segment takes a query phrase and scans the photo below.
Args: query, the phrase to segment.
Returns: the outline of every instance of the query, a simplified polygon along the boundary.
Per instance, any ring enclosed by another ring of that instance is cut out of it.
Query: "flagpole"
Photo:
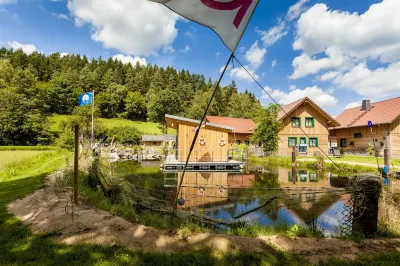
[[[94,135],[94,101],[95,93],[93,89],[92,94],[92,127],[91,142],[91,149],[93,149]]]
[[[222,79],[228,67],[230,62],[234,56],[234,53],[232,52],[221,74],[214,90],[210,98],[207,106],[197,129],[188,154],[187,158],[182,174],[179,184],[175,199],[174,206],[174,210],[176,210],[177,206],[178,199],[181,188],[182,183],[185,175],[189,160],[198,136],[202,125],[208,112],[209,108],[216,93],[218,89]]]

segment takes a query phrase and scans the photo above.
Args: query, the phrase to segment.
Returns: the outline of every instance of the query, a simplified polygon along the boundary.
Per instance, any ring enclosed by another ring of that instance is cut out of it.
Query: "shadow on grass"
[[[150,252],[136,251],[118,246],[112,246],[108,247],[90,244],[70,245],[58,243],[53,239],[51,235],[35,234],[30,231],[29,227],[7,212],[7,204],[17,199],[22,198],[43,186],[43,178],[48,174],[43,174],[25,178],[1,181],[0,183],[0,265],[7,265],[11,264],[20,265],[24,264],[43,265],[94,265],[98,264],[105,265],[230,265],[308,265],[304,259],[269,248],[267,252],[247,254],[242,252],[234,252],[218,256],[210,249],[197,251],[189,250],[177,253]]]

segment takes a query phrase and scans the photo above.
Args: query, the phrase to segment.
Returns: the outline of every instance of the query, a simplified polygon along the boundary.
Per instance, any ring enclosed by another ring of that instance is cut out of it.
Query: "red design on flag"
[[[239,10],[233,22],[236,28],[240,28],[239,27],[246,13],[253,1],[254,0],[233,0],[229,2],[221,2],[213,0],[201,0],[202,3],[208,7],[211,8],[219,10],[234,10],[238,8],[239,8]]]

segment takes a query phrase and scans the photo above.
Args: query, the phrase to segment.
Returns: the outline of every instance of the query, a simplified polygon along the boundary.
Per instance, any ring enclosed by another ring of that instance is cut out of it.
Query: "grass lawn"
[[[111,128],[119,126],[130,126],[135,127],[145,134],[161,135],[162,133],[160,129],[159,130],[158,125],[157,123],[138,121],[134,121],[123,119],[116,119],[118,118],[108,119],[100,118],[101,123],[106,127]],[[52,123],[50,130],[56,133],[59,129],[59,124],[60,126],[61,121],[65,121],[68,119],[69,115],[55,115],[50,118],[50,120]]]
[[[106,247],[92,244],[68,245],[57,243],[54,239],[55,234],[35,234],[30,231],[29,227],[7,212],[7,204],[11,202],[24,197],[43,187],[43,177],[57,169],[61,169],[65,163],[66,158],[71,157],[71,153],[56,151],[46,156],[27,167],[19,170],[12,178],[0,180],[0,265],[158,265],[227,265],[231,266],[242,265],[310,265],[302,257],[278,251],[272,248],[262,253],[250,253],[234,252],[223,255],[214,254],[212,250],[189,251],[189,250],[177,253],[147,252],[130,250],[119,246]],[[332,260],[323,265],[396,265],[400,259],[399,253],[383,253],[381,254],[358,258],[355,263],[338,260]]]
[[[336,162],[349,162],[364,163],[368,164],[375,165],[377,164],[376,157],[372,156],[362,156],[348,155],[344,155],[344,157],[342,158],[337,158],[330,156],[331,159]],[[391,159],[391,164],[392,164],[396,166],[400,166],[400,160],[398,159]],[[299,156],[296,158],[303,159],[313,159],[314,157],[303,156]],[[379,157],[378,159],[380,166],[383,166],[384,160],[383,158]],[[325,161],[329,161],[329,159],[325,157]]]
[[[26,225],[22,224],[18,219],[7,212],[7,204],[23,197],[43,187],[43,178],[51,172],[57,169],[62,169],[66,159],[72,155],[67,152],[54,152],[53,154],[27,168],[20,171],[13,177],[0,180],[0,265],[119,265],[309,265],[304,259],[281,252],[271,248],[268,252],[249,254],[238,252],[226,254],[222,256],[215,254],[211,250],[187,251],[176,253],[150,252],[134,251],[119,246],[105,247],[91,244],[69,245],[57,243],[54,239],[55,234],[33,234]]]
[[[30,150],[22,151],[16,151],[18,150],[12,151],[4,151],[0,150],[0,171],[4,165],[12,162],[19,161],[23,159],[35,156],[47,151],[28,151]]]

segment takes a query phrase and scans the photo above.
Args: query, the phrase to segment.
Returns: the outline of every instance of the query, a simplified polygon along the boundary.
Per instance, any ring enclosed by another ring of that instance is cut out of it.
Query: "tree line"
[[[15,50],[3,48],[0,51],[0,145],[26,145],[47,144],[55,139],[49,131],[49,123],[48,118],[53,114],[72,114],[80,112],[77,99],[82,92],[95,91],[95,105],[100,118],[120,118],[155,122],[163,124],[165,113],[196,119],[200,119],[215,86],[215,81],[198,74],[191,73],[183,69],[179,71],[171,67],[162,68],[156,65],[125,64],[111,58],[105,60],[100,57],[89,60],[86,56],[70,54],[65,56],[55,53],[48,55],[37,52],[27,55],[21,50]],[[253,118],[263,108],[255,95],[247,91],[239,93],[234,80],[227,86],[222,86],[217,92],[208,114],[211,115]]]

